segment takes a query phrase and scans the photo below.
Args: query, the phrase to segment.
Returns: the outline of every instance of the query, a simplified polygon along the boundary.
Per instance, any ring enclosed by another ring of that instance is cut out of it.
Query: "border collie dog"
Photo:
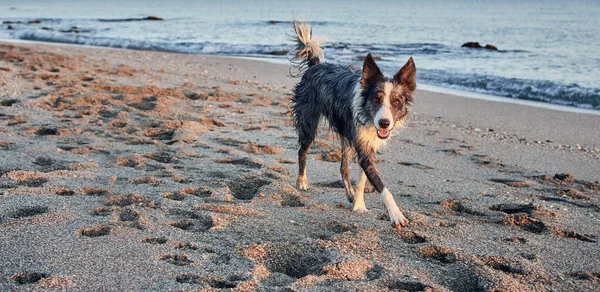
[[[292,60],[292,65],[298,69],[302,79],[295,87],[292,102],[295,127],[299,137],[300,148],[298,152],[299,168],[297,187],[301,190],[308,190],[308,181],[306,175],[306,158],[307,152],[316,135],[319,122],[323,115],[328,121],[331,129],[340,136],[342,157],[340,170],[348,200],[353,204],[353,211],[361,213],[367,210],[364,201],[364,189],[367,178],[374,186],[387,210],[393,227],[398,228],[405,226],[408,221],[399,209],[392,195],[385,186],[375,165],[377,149],[385,143],[393,131],[403,126],[416,86],[416,68],[412,58],[391,78],[385,77],[370,54],[366,55],[362,71],[346,66],[323,63],[324,57],[320,40],[312,37],[312,30],[310,24],[293,21],[294,34],[292,37],[296,43],[295,56]],[[362,170],[360,180],[355,191],[350,183],[348,163],[355,153]]]

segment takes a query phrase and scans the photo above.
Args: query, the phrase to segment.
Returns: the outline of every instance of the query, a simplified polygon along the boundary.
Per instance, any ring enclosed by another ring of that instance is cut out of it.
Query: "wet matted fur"
[[[341,172],[347,197],[353,204],[353,211],[363,212],[367,210],[364,203],[364,188],[367,178],[378,192],[388,211],[391,223],[395,227],[405,226],[408,222],[397,206],[392,195],[385,186],[375,165],[377,149],[387,141],[393,131],[403,126],[416,88],[416,68],[412,58],[391,78],[385,77],[369,53],[366,57],[361,71],[347,66],[325,63],[320,41],[312,38],[312,30],[309,24],[294,21],[293,26],[295,34],[296,50],[292,64],[298,69],[302,79],[295,87],[292,102],[295,126],[298,133],[300,148],[298,153],[299,165],[299,173],[296,186],[302,190],[308,190],[308,181],[306,175],[306,154],[316,135],[319,122],[322,117],[326,118],[332,130],[338,134],[341,140],[342,155]],[[363,172],[355,191],[350,183],[348,163],[355,152]]]

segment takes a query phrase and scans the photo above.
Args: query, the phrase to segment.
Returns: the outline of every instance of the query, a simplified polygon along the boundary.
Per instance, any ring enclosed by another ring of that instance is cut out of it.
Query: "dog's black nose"
[[[386,129],[390,126],[390,120],[388,119],[380,119],[378,123],[381,128]]]

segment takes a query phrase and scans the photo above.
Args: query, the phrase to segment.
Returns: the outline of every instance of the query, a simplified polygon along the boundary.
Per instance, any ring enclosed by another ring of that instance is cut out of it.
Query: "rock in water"
[[[487,45],[483,48],[490,50],[498,51],[498,48],[496,46],[489,44],[485,44]]]
[[[482,46],[477,42],[466,42],[468,43],[464,43],[461,47],[474,48],[482,48]]]

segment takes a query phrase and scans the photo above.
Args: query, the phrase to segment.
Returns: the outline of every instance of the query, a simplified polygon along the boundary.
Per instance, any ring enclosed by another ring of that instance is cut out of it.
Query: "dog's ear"
[[[416,89],[416,68],[412,56],[403,67],[394,75],[394,79],[395,83],[402,85],[406,89],[412,92]]]
[[[361,80],[361,84],[364,86],[368,84],[373,84],[383,79],[385,77],[384,76],[375,62],[371,54],[369,53],[364,60],[362,76]]]

